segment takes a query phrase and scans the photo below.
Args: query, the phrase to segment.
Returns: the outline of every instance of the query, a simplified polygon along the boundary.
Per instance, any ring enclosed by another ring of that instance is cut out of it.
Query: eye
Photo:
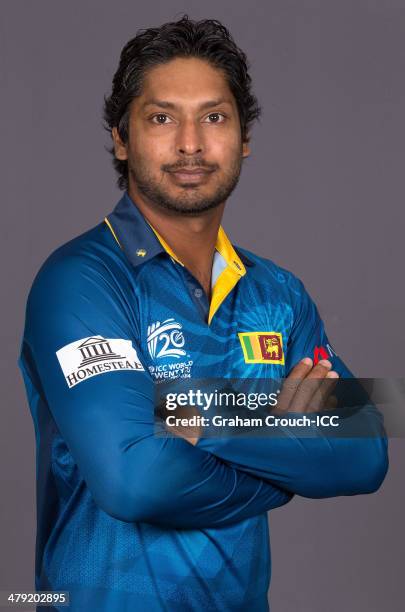
[[[161,113],[154,115],[151,119],[153,123],[156,123],[162,125],[166,124],[172,121],[170,119],[167,114]]]
[[[225,115],[221,114],[223,113],[216,112],[209,115],[208,115],[207,119],[209,123],[222,123],[225,119]]]

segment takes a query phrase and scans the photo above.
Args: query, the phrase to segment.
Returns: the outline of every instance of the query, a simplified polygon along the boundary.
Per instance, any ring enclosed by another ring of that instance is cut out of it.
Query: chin
[[[217,208],[222,202],[211,201],[195,202],[186,203],[179,201],[173,201],[167,200],[165,201],[159,202],[160,206],[168,210],[187,216],[199,215],[210,210]]]

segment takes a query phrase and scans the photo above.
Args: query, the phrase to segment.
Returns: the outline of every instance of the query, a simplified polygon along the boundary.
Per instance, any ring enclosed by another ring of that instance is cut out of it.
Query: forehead
[[[197,104],[205,99],[216,99],[223,98],[229,101],[232,105],[237,106],[228,84],[224,72],[220,69],[215,67],[206,61],[196,58],[176,58],[164,64],[159,65],[147,70],[144,78],[142,92],[138,99],[139,104],[147,103],[148,99],[161,99],[174,101],[180,103],[184,101],[189,103],[195,101]]]

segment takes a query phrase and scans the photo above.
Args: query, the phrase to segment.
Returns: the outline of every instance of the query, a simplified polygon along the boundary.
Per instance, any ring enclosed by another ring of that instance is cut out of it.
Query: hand
[[[183,426],[181,424],[174,426],[170,426],[166,424],[166,429],[175,435],[182,438],[195,446],[200,436],[201,436],[202,428],[198,426],[196,427],[192,427],[187,425]],[[187,406],[189,407],[178,407],[175,412],[176,417],[180,419],[189,419],[193,416],[198,416],[199,414],[198,410],[194,407]]]
[[[303,358],[292,370],[284,382],[276,407],[272,410],[272,414],[282,414],[287,412],[306,413],[335,408],[337,403],[336,397],[331,395],[339,377],[336,371],[331,370],[332,364],[327,360],[321,360],[314,366],[311,358]],[[202,428],[177,425],[172,427],[166,425],[167,430],[195,445],[202,433]],[[176,417],[183,418],[188,418],[199,414],[197,409],[192,407],[176,409]]]
[[[339,377],[338,373],[332,370],[332,365],[330,361],[326,360],[321,360],[314,367],[312,359],[306,357],[296,364],[288,376],[285,380],[279,396],[277,405],[272,412],[276,414],[289,412],[300,413],[306,413],[315,412],[327,409],[333,409],[337,406],[337,401],[336,397],[331,395]]]

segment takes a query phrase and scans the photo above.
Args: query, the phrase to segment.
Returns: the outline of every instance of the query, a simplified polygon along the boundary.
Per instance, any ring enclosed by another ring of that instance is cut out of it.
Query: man
[[[154,436],[154,382],[175,376],[194,378],[287,378],[289,384],[283,387],[284,411],[301,413],[319,408],[321,399],[310,404],[302,383],[316,379],[335,384],[337,377],[351,375],[329,345],[316,309],[300,281],[271,262],[232,245],[220,224],[225,204],[238,181],[243,159],[249,155],[249,129],[259,114],[243,52],[236,46],[225,27],[215,20],[194,22],[186,18],[141,32],[124,47],[110,97],[105,100],[105,118],[113,140],[114,163],[124,195],[106,220],[53,253],[41,269],[30,292],[20,360],[36,430],[38,477],[37,489],[38,521],[36,561],[36,589],[70,591],[70,610],[108,611],[135,610],[268,610],[267,597],[270,575],[267,511],[287,503],[295,492],[312,498],[368,493],[379,488],[387,469],[387,455],[379,415],[370,408],[371,428],[382,434],[357,440],[327,439],[320,434],[300,441],[291,429],[286,439],[215,439],[183,434],[171,437]]]

